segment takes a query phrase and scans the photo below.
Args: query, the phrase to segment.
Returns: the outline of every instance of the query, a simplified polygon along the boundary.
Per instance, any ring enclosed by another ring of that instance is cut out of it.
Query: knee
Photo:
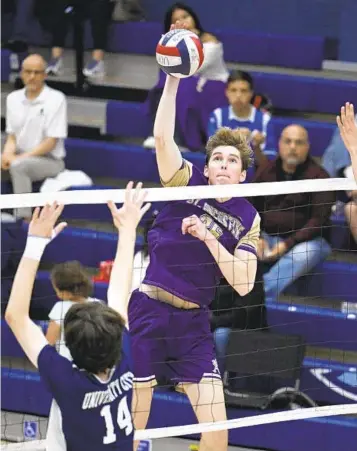
[[[226,451],[228,446],[228,430],[221,430],[219,431],[203,433],[201,439],[200,450],[209,451]]]
[[[19,159],[19,160],[16,159],[10,164],[9,171],[11,175],[16,174],[22,173],[26,172],[26,170],[28,166],[26,160]]]

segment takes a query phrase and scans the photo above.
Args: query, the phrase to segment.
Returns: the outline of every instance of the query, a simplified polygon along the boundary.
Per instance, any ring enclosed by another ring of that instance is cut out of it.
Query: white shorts
[[[60,409],[57,404],[55,400],[53,400],[51,406],[48,423],[47,435],[46,438],[46,451],[66,451],[67,447],[62,428],[62,417]]]

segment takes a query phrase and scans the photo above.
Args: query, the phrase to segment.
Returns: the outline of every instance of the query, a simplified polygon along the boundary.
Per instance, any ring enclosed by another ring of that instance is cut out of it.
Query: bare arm
[[[140,182],[135,190],[132,189],[134,183],[130,182],[127,186],[124,205],[119,210],[113,202],[107,203],[112,214],[114,224],[117,228],[119,232],[119,236],[116,254],[113,265],[108,290],[108,305],[114,309],[127,321],[129,299],[131,292],[134,252],[136,237],[136,229],[142,217],[150,208],[150,204],[143,205],[146,194],[141,191],[142,184]]]
[[[9,134],[7,137],[3,150],[3,154],[10,155],[11,155],[15,154],[16,150],[16,138],[14,134]]]
[[[57,322],[53,320],[49,322],[49,325],[46,334],[46,338],[50,345],[55,345],[60,338],[61,332],[61,326]]]
[[[246,295],[252,290],[254,286],[257,267],[257,257],[250,252],[238,249],[233,256],[213,235],[211,236],[207,236],[205,243],[219,267],[224,277],[237,293],[244,297]]]
[[[42,156],[47,154],[53,150],[56,145],[58,140],[57,138],[47,137],[42,140],[41,143],[29,152],[22,154],[28,156],[26,157]]]
[[[34,365],[37,367],[38,356],[41,351],[48,343],[41,329],[30,319],[29,314],[30,303],[34,282],[42,254],[46,246],[51,240],[52,233],[57,234],[65,227],[65,223],[60,224],[53,230],[54,225],[64,207],[55,204],[52,206],[45,206],[40,213],[39,208],[36,209],[29,227],[29,235],[26,247],[15,276],[8,304],[5,313],[5,318],[23,350]]]
[[[170,181],[180,168],[182,164],[182,157],[178,147],[174,140],[175,121],[176,113],[176,97],[179,84],[179,79],[169,76],[167,76],[165,85],[161,99],[157,110],[154,127],[154,134],[156,149],[156,155],[159,173],[162,180],[165,183]]]

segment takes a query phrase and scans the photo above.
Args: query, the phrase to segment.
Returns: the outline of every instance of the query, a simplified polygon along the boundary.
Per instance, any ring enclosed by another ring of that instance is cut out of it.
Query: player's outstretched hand
[[[170,31],[177,29],[188,29],[187,25],[182,21],[178,20],[175,23],[170,26]]]
[[[191,216],[187,217],[182,220],[182,234],[190,234],[195,237],[203,241],[215,238],[212,234],[206,227],[202,221],[195,215]]]
[[[113,201],[108,201],[108,206],[112,214],[114,225],[120,232],[127,231],[135,231],[142,217],[149,209],[151,205],[150,203],[144,204],[147,192],[142,190],[142,182],[138,183],[135,189],[132,187],[134,186],[133,182],[129,182],[126,188],[124,205],[119,209],[118,209]]]
[[[33,236],[52,239],[60,233],[68,224],[64,222],[59,223],[56,227],[55,225],[63,210],[64,206],[55,202],[51,205],[45,205],[41,210],[39,207],[35,208],[31,221],[29,225],[28,235]]]
[[[340,116],[337,116],[337,123],[340,131],[341,137],[347,149],[351,153],[357,153],[357,128],[353,104],[346,102],[345,106],[341,107],[341,112]]]

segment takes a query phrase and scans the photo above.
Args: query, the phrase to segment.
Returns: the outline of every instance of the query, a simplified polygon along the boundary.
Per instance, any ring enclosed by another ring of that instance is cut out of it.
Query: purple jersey
[[[188,234],[182,236],[181,227],[182,221],[186,216],[197,215],[210,231],[232,255],[238,249],[249,252],[255,255],[260,232],[260,218],[257,212],[249,202],[243,198],[232,198],[224,202],[219,202],[214,199],[207,200],[171,201],[161,211],[148,235],[150,262],[143,283],[159,287],[181,298],[198,304],[204,307],[209,305],[214,297],[216,287],[222,275],[218,265],[213,258],[205,243]],[[194,166],[184,160],[182,167],[166,186],[204,185],[208,184],[207,178]]]
[[[103,382],[95,376],[77,368],[69,360],[58,354],[54,347],[47,345],[41,351],[38,358],[38,368],[42,379],[59,406],[62,416],[62,427],[67,446],[67,451],[133,451],[134,426],[132,421],[131,410],[133,378],[130,361],[127,355],[127,351],[123,348],[120,364],[112,370],[111,376],[107,382]],[[129,337],[123,337],[124,341]]]

